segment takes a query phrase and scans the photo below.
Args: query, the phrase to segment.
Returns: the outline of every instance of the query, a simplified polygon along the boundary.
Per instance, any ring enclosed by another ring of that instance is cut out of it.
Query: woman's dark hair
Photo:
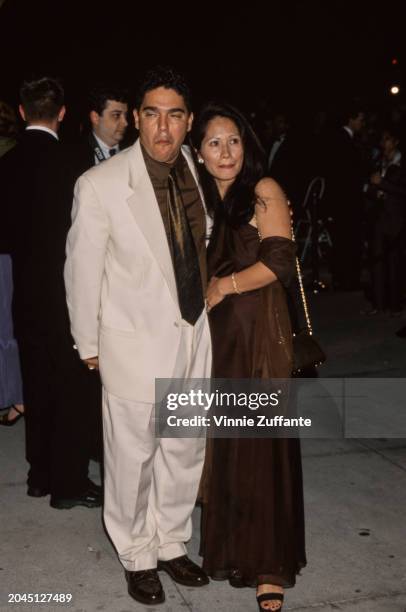
[[[241,112],[229,104],[209,103],[202,109],[194,126],[192,136],[193,145],[196,150],[200,150],[202,142],[205,136],[209,122],[216,117],[224,117],[234,122],[240,134],[244,150],[244,158],[241,171],[227,191],[222,202],[214,179],[199,163],[202,185],[210,215],[225,214],[230,224],[237,227],[242,224],[249,222],[254,213],[255,201],[255,186],[265,173],[265,155],[259,140],[247,120]]]

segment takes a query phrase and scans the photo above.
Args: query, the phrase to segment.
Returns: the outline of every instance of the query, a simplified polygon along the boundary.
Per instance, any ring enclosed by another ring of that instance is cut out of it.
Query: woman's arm
[[[265,178],[258,183],[255,191],[258,199],[255,208],[255,216],[250,223],[257,227],[261,240],[275,236],[291,239],[291,223],[289,207],[286,197],[277,183],[273,179]],[[259,261],[243,270],[222,278],[213,277],[210,281],[207,292],[208,311],[223,300],[226,295],[234,293],[242,293],[263,287],[277,280],[277,276],[270,268],[260,261]]]

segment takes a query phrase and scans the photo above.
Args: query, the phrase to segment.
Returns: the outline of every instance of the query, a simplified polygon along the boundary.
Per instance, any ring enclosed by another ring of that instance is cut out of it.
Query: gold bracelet
[[[239,290],[235,276],[235,272],[234,271],[231,275],[232,284],[233,286],[234,292],[240,295],[243,293]]]

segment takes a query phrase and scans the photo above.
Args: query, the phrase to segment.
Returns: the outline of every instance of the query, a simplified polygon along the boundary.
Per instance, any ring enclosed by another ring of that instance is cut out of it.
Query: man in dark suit
[[[400,142],[400,135],[396,125],[386,126],[382,133],[381,144],[382,155],[375,173],[371,176],[366,192],[368,207],[369,233],[369,245],[372,287],[372,310],[368,311],[370,315],[387,310],[394,316],[400,315],[402,310],[402,299],[404,291],[404,284],[403,280],[406,209],[406,185],[405,166],[399,146]]]
[[[128,108],[128,99],[126,91],[117,87],[97,86],[90,91],[88,102],[88,116],[89,124],[76,151],[76,157],[78,165],[77,170],[78,176],[93,166],[101,163],[119,152],[121,143],[123,142],[128,124],[127,118]]]
[[[299,128],[298,119],[291,125],[286,114],[280,113],[275,116],[273,123],[274,128],[273,132],[275,138],[271,146],[268,161],[268,174],[277,181],[286,194],[293,208],[295,223],[304,215],[302,206],[305,195],[310,182],[317,174],[314,147],[314,139],[308,125],[303,121]]]
[[[355,104],[343,114],[343,122],[340,128],[333,133],[327,145],[327,149],[323,164],[327,162],[327,166],[323,172],[326,179],[326,200],[333,223],[331,232],[333,241],[332,266],[333,285],[336,289],[345,290],[355,290],[360,288],[361,256],[362,242],[363,185],[366,179],[366,168],[360,149],[357,144],[356,137],[363,128],[365,119],[362,109]]]
[[[63,277],[66,235],[70,224],[70,214],[74,175],[56,134],[65,113],[63,89],[57,80],[42,78],[24,83],[20,92],[21,100],[20,113],[27,126],[20,143],[1,159],[0,174],[2,190],[0,245],[1,251],[10,253],[13,261],[14,292],[13,311],[16,337],[19,343],[22,369],[24,400],[26,411],[26,453],[30,467],[28,475],[28,496],[40,497],[51,494],[51,506],[60,509],[76,506],[96,507],[101,505],[101,490],[88,477],[88,463],[92,449],[95,413],[91,386],[88,379],[92,374],[80,361],[70,333]]]

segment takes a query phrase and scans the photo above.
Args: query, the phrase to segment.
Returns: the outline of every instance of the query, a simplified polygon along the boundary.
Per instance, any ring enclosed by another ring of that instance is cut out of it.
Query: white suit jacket
[[[73,223],[68,235],[65,281],[72,333],[82,360],[98,355],[103,386],[114,395],[135,401],[154,402],[154,378],[172,378],[183,325],[188,325],[181,319],[171,255],[158,203],[146,167],[140,145],[138,140],[134,145],[83,174],[76,183],[72,214]],[[182,146],[182,152],[197,183],[197,176],[188,148]]]

